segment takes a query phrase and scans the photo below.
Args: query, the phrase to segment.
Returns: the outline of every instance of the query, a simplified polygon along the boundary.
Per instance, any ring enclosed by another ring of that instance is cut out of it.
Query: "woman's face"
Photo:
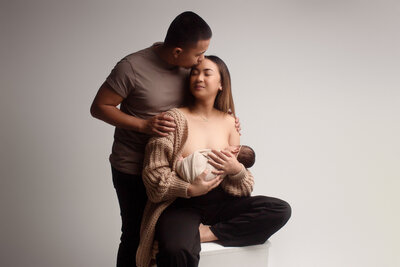
[[[192,68],[190,79],[190,88],[191,92],[196,99],[200,99],[204,100],[211,99],[215,99],[216,96],[219,90],[222,90],[221,82],[221,78],[219,72],[218,66],[215,63],[208,59],[204,59],[202,62]]]

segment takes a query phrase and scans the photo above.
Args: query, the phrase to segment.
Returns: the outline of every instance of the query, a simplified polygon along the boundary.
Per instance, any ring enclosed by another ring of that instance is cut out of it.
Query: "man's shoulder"
[[[152,51],[151,52],[151,47],[147,47],[147,48],[142,49],[132,53],[125,56],[122,60],[125,60],[132,64],[137,62],[138,61],[148,61],[151,59],[151,55]]]

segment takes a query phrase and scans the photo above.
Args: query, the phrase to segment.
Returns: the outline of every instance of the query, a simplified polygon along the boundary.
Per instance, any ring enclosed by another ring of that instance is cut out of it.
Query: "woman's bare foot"
[[[200,238],[201,243],[206,242],[210,242],[218,240],[218,239],[213,233],[210,229],[210,226],[206,225],[200,224],[199,228]]]

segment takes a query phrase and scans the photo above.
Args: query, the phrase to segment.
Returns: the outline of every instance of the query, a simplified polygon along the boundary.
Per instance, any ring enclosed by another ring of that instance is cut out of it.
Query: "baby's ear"
[[[235,153],[239,152],[239,147],[236,147],[231,149],[231,153]]]

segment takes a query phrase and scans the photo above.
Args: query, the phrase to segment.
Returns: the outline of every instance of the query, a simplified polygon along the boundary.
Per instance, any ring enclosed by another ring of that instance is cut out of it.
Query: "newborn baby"
[[[214,179],[217,175],[211,172],[217,169],[208,162],[209,158],[208,155],[211,151],[211,149],[202,149],[204,150],[199,150],[184,158],[182,156],[177,162],[176,171],[181,178],[186,181],[190,183],[206,169],[210,170],[205,178],[206,181]],[[242,163],[245,168],[249,168],[254,165],[255,159],[255,155],[254,151],[251,147],[243,145],[238,146],[230,146],[225,149],[229,151],[237,157],[238,162]]]

